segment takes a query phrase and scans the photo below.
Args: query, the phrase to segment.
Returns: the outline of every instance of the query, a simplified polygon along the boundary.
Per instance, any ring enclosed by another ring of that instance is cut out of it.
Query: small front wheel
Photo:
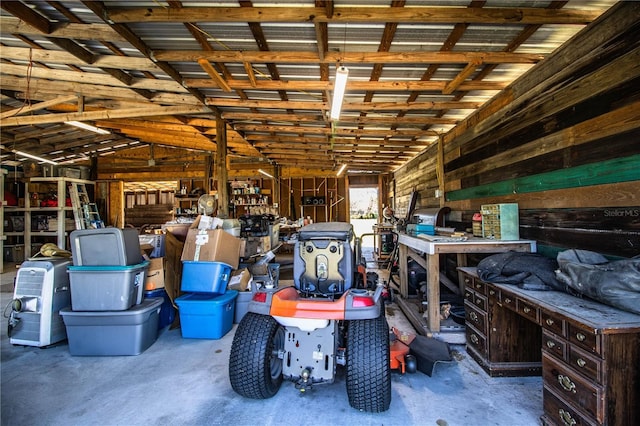
[[[282,375],[283,364],[279,355],[284,349],[284,330],[272,317],[249,312],[243,318],[237,328],[232,344],[229,362],[229,374],[231,385],[235,392],[244,397],[256,399],[265,399],[273,397],[278,391],[283,380]]]

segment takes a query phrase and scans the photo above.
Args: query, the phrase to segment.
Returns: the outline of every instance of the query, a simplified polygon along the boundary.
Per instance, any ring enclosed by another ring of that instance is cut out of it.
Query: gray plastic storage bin
[[[235,302],[234,323],[239,324],[242,319],[248,311],[249,304],[253,296],[254,292],[245,291],[241,291],[243,292],[238,292]]]
[[[122,311],[142,302],[146,275],[150,262],[146,261],[132,266],[69,266],[68,271],[71,290],[71,306],[74,311]]]
[[[137,230],[132,228],[121,229],[117,228],[101,228],[97,229],[76,230],[71,232],[70,237],[73,262],[74,266],[126,266],[138,264],[143,261]]]
[[[104,356],[137,355],[143,352],[157,340],[159,315],[164,298],[150,298],[126,311],[108,312],[85,312],[71,311],[68,307],[60,310],[67,332],[70,354],[76,356]]]

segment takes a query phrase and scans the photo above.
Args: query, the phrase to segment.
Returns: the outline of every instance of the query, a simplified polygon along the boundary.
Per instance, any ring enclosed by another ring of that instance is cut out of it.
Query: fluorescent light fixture
[[[105,135],[110,133],[108,130],[102,129],[92,125],[83,122],[75,121],[65,121],[64,123],[68,125],[74,126],[80,128],[100,134]]]
[[[346,162],[345,164],[342,164],[342,165],[338,171],[336,176],[340,176],[343,173],[347,166]]]
[[[274,176],[273,176],[267,172],[261,169],[259,169],[258,172],[272,179],[275,179]]]
[[[53,161],[27,153],[22,151],[16,150],[12,150],[12,152],[18,155],[36,160],[42,162],[49,163],[47,164],[57,165],[57,163]]]
[[[337,120],[339,119],[346,87],[349,72],[347,68],[341,65],[336,71],[332,104],[330,115],[331,120]]]

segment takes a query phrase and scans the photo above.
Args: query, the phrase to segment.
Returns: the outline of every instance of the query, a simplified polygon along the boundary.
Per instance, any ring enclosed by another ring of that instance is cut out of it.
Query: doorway
[[[349,216],[350,222],[353,226],[356,237],[361,238],[361,246],[364,254],[368,251],[373,251],[375,243],[373,233],[373,226],[378,223],[379,211],[378,212],[379,200],[379,195],[378,188],[373,186],[366,187],[349,187]]]

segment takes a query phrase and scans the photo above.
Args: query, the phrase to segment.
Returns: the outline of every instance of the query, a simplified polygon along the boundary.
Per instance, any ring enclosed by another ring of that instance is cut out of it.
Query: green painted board
[[[484,185],[448,192],[446,194],[446,201],[457,201],[469,199],[499,196],[512,194],[538,192],[549,190],[572,188],[596,185],[640,180],[640,155],[620,158],[563,169]]]

